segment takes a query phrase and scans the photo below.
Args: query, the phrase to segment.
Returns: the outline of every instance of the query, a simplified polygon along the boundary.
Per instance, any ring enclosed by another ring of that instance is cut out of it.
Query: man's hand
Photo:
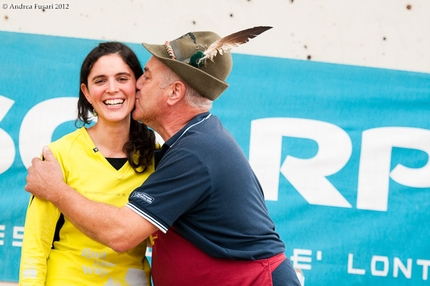
[[[42,199],[51,201],[55,200],[56,196],[56,192],[58,189],[59,185],[64,184],[63,176],[60,165],[49,148],[45,146],[42,151],[43,156],[44,160],[43,161],[38,158],[33,158],[32,164],[28,169],[28,175],[26,179],[27,183],[25,187],[25,190]]]

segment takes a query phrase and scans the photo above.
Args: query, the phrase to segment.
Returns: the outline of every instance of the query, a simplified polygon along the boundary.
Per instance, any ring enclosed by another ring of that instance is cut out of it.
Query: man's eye
[[[142,75],[145,80],[149,80],[150,79],[149,74],[148,76],[146,72],[145,71]]]

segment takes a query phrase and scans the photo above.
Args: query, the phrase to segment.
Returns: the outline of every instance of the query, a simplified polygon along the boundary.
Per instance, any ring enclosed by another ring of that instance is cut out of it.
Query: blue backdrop
[[[430,262],[430,162],[430,74],[320,63],[256,56],[233,54],[234,60],[233,71],[227,80],[231,86],[214,104],[213,113],[219,117],[237,140],[250,161],[263,186],[269,211],[287,247],[286,253],[295,267],[303,270],[306,285],[383,285],[428,284]],[[32,157],[38,156],[42,146],[74,129],[80,65],[86,54],[100,41],[4,32],[0,32],[0,199],[0,281],[17,281],[25,212],[29,196],[24,190],[26,171]],[[144,64],[150,55],[138,44],[129,44]]]

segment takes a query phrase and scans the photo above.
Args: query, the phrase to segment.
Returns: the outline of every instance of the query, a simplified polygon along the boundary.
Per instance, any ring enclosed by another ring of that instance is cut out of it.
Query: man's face
[[[151,57],[144,68],[144,73],[137,81],[136,85],[137,91],[136,96],[135,109],[132,114],[133,118],[151,127],[157,126],[157,122],[158,121],[166,103],[164,94],[166,89],[161,88],[160,84],[163,80],[163,76],[167,67],[155,57]]]

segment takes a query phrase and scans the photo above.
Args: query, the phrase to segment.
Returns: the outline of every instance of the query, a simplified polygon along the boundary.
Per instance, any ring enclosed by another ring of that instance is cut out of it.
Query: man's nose
[[[136,87],[139,91],[141,89],[142,85],[142,77],[144,76],[139,77],[139,78],[136,82]]]

